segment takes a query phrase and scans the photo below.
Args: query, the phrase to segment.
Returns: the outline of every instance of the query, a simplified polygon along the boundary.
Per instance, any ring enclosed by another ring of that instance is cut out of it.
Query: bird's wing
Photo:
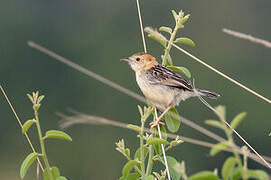
[[[148,75],[149,73],[148,79],[154,84],[158,84],[172,87],[184,89],[188,90],[192,90],[193,88],[191,84],[185,79],[180,75],[169,69],[165,67],[160,65],[157,65],[150,69],[149,69]]]

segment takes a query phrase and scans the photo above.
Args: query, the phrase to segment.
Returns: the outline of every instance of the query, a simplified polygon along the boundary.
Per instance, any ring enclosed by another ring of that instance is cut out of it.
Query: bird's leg
[[[152,129],[160,124],[162,125],[166,125],[162,122],[160,122],[161,120],[165,115],[173,106],[171,105],[169,106],[168,106],[158,118],[159,119],[157,119],[153,122],[152,122],[148,125],[150,125],[150,130],[152,130]]]

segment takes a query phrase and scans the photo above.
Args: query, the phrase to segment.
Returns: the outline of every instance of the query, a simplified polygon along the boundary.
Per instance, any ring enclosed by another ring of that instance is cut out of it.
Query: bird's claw
[[[152,122],[148,125],[150,125],[150,132],[152,132],[153,128],[159,125],[165,126],[165,123],[164,123],[160,121],[155,120],[157,121]]]

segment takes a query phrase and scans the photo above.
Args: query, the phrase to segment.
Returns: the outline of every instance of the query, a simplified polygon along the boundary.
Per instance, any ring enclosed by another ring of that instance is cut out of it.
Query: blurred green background
[[[58,62],[51,58],[27,46],[27,41],[32,40],[113,81],[140,94],[139,89],[136,84],[134,74],[125,63],[120,63],[119,59],[143,50],[137,15],[135,0],[83,0],[79,1],[61,0],[1,0],[0,7],[1,36],[0,45],[0,80],[22,121],[32,118],[32,112],[31,105],[25,94],[37,90],[46,95],[40,113],[41,123],[44,131],[50,129],[57,129],[60,118],[56,116],[56,112],[66,112],[69,107],[85,113],[104,117],[121,122],[139,124],[139,116],[136,106],[139,102]],[[210,0],[206,1],[156,0],[141,1],[144,26],[159,27],[163,25],[174,25],[174,21],[170,13],[171,8],[177,10],[183,9],[187,13],[192,13],[189,21],[181,31],[180,35],[192,38],[198,45],[194,48],[184,47],[192,53],[258,92],[270,98],[271,85],[270,80],[271,60],[271,50],[263,46],[235,38],[221,32],[221,28],[227,28],[251,34],[260,38],[271,40],[271,25],[270,21],[271,13],[271,0],[234,0],[222,1]],[[70,179],[82,180],[93,179],[107,180],[116,179],[121,175],[121,168],[126,160],[115,150],[115,142],[123,137],[129,147],[134,148],[139,144],[135,133],[128,130],[112,127],[77,125],[66,130],[73,138],[73,143],[52,140],[47,143],[49,157],[51,164],[59,166],[62,173]],[[270,114],[270,105],[243,90],[197,63],[174,48],[171,53],[175,65],[185,66],[190,69],[198,87],[213,90],[223,95],[218,101],[208,101],[214,106],[220,104],[227,105],[228,121],[239,112],[247,110],[248,116],[239,127],[239,131],[261,154],[270,155],[271,138],[267,134],[271,131]],[[21,163],[30,150],[25,138],[21,133],[19,126],[5,100],[1,94],[0,103],[1,124],[0,129],[0,179],[19,180],[19,169]],[[209,149],[185,143],[169,153],[178,159],[186,161],[188,174],[207,169],[221,168],[223,162],[230,153],[221,153],[215,157],[210,157],[208,153]],[[224,134],[204,125],[204,120],[215,118],[214,114],[197,99],[189,99],[178,107],[180,114],[220,135]],[[215,143],[216,142],[182,124],[179,134]],[[152,40],[147,38],[148,51],[156,57],[160,57],[162,50],[161,46]],[[31,140],[37,145],[36,131],[33,127],[30,131]],[[25,179],[34,179],[35,168],[33,167]],[[250,160],[249,168],[264,168]]]

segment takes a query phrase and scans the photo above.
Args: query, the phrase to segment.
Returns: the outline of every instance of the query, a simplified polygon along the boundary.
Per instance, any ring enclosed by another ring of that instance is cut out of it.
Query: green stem
[[[36,120],[36,124],[38,131],[38,132],[40,143],[42,153],[42,157],[44,161],[46,167],[49,171],[48,170],[49,175],[49,179],[52,180],[53,180],[53,176],[51,170],[50,172],[50,167],[46,152],[44,142],[44,140],[42,136],[42,132],[41,129],[38,115],[38,111],[34,109],[35,118]]]
[[[247,155],[245,151],[244,150],[243,159],[243,170],[242,175],[244,180],[248,180],[247,171],[248,170],[247,167]]]
[[[231,148],[232,146],[233,152],[233,153],[238,162],[236,163],[238,163],[238,167],[241,168],[242,168],[242,162],[238,152],[237,152],[235,147],[237,146],[235,144],[232,137],[232,133],[231,129],[227,128],[225,124],[224,123],[225,128],[225,132],[228,140],[228,142],[230,146]]]
[[[153,150],[153,146],[151,144],[149,147],[149,155],[148,162],[147,166],[146,175],[150,175],[152,170],[153,164],[153,154],[154,156],[153,152],[154,154]]]
[[[145,173],[145,169],[144,154],[144,141],[143,137],[144,129],[144,124],[145,120],[143,119],[141,120],[141,124],[140,139],[140,149],[141,157],[140,155],[141,166],[141,170],[144,175]]]
[[[166,59],[168,56],[172,46],[172,44],[175,38],[177,32],[179,28],[178,26],[178,22],[177,21],[174,29],[172,33],[171,34],[170,40],[169,40],[166,49],[165,47],[165,51],[162,61],[162,65],[166,65]]]

